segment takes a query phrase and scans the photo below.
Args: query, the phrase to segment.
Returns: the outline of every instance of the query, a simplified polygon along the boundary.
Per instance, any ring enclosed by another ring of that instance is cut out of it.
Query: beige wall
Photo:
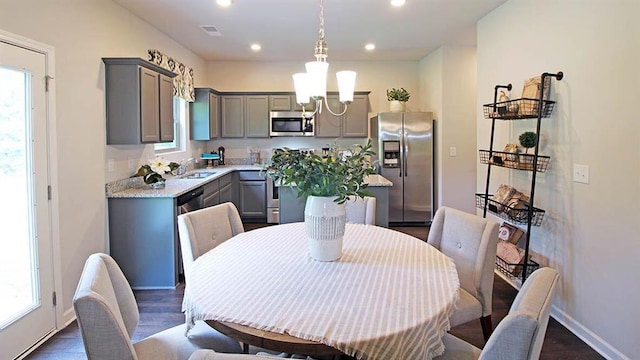
[[[475,201],[473,195],[475,189],[477,156],[476,141],[476,47],[460,47],[444,46],[420,61],[420,103],[426,111],[432,111],[436,120],[436,150],[437,180],[436,192],[436,206],[449,206],[469,212],[475,212]],[[455,156],[449,152],[455,147]]]
[[[0,5],[0,28],[5,31],[53,46],[55,50],[55,78],[57,130],[57,147],[59,196],[60,242],[62,294],[57,297],[61,300],[67,321],[73,316],[71,300],[85,260],[90,253],[107,250],[106,228],[106,217],[105,182],[130,176],[132,172],[126,165],[128,159],[135,159],[136,164],[144,160],[145,146],[105,146],[104,66],[100,57],[140,57],[146,59],[147,48],[156,48],[193,67],[197,75],[203,73],[203,61],[184,48],[109,0],[69,0],[47,1],[32,0],[10,1],[1,0]],[[116,163],[116,170],[110,174],[106,172],[106,155]]]
[[[546,72],[564,71],[564,80],[552,82],[551,95],[558,103],[551,118],[542,120],[541,153],[552,156],[549,170],[538,177],[535,204],[546,211],[543,225],[532,230],[531,247],[537,254],[535,259],[560,271],[560,285],[554,301],[553,316],[610,359],[637,358],[640,348],[638,337],[640,330],[640,289],[635,278],[638,268],[640,221],[640,127],[636,106],[639,98],[640,26],[636,18],[640,11],[640,2],[627,0],[600,1],[510,0],[478,23],[478,108],[492,101],[494,85],[513,83],[512,97],[520,96],[524,79]],[[500,124],[511,129],[495,141],[500,145],[516,141],[519,134],[534,125],[530,120]],[[572,182],[573,164],[587,164],[590,168],[590,183],[584,184]],[[478,148],[488,145],[490,122],[478,113]],[[512,183],[526,191],[530,186],[530,174],[510,172]],[[478,170],[477,189],[484,190],[485,173]]]

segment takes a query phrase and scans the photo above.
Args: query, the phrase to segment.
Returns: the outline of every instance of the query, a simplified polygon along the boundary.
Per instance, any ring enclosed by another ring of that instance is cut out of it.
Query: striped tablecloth
[[[336,262],[315,262],[308,253],[303,222],[261,228],[240,234],[201,256],[193,264],[189,281],[186,285],[184,305],[188,326],[196,320],[213,320],[230,322],[323,343],[359,359],[429,359],[443,352],[442,334],[450,328],[449,317],[453,311],[458,297],[459,281],[453,261],[421,240],[393,230],[369,225],[347,224],[342,257]]]

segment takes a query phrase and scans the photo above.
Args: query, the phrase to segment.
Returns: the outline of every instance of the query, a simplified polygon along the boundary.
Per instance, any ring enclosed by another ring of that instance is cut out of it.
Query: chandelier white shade
[[[309,104],[312,100],[318,102],[314,112],[322,112],[322,102],[326,99],[327,87],[327,77],[329,65],[326,60],[328,47],[324,39],[324,11],[323,0],[320,0],[320,23],[319,38],[315,45],[314,55],[317,60],[305,63],[306,73],[297,73],[293,75],[294,86],[296,93],[296,102],[304,107],[305,104]],[[335,116],[343,115],[347,109],[347,105],[353,101],[353,95],[355,88],[356,71],[340,71],[336,73],[339,93],[339,101],[345,105],[342,113],[334,113],[329,107],[325,100],[324,103],[328,111]]]

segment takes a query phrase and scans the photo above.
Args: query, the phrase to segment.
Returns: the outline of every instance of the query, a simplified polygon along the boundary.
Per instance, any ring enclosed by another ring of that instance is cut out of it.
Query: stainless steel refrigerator
[[[370,119],[370,127],[372,142],[378,163],[378,173],[393,182],[393,186],[389,190],[389,223],[398,223],[409,224],[413,223],[430,224],[432,219],[434,179],[434,121],[431,113],[423,112],[404,112],[400,113],[381,113]]]

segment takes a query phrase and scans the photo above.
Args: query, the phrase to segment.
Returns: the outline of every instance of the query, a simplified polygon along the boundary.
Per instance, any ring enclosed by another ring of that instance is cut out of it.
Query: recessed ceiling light
[[[405,0],[390,0],[390,4],[393,6],[398,7],[403,6],[405,4]]]
[[[367,51],[371,51],[375,49],[375,44],[371,43],[369,43],[365,45],[365,48]]]
[[[216,2],[219,6],[223,7],[227,7],[231,5],[232,4],[232,0],[216,0]]]
[[[254,51],[260,51],[261,49],[261,45],[256,43],[251,45],[251,49]]]

